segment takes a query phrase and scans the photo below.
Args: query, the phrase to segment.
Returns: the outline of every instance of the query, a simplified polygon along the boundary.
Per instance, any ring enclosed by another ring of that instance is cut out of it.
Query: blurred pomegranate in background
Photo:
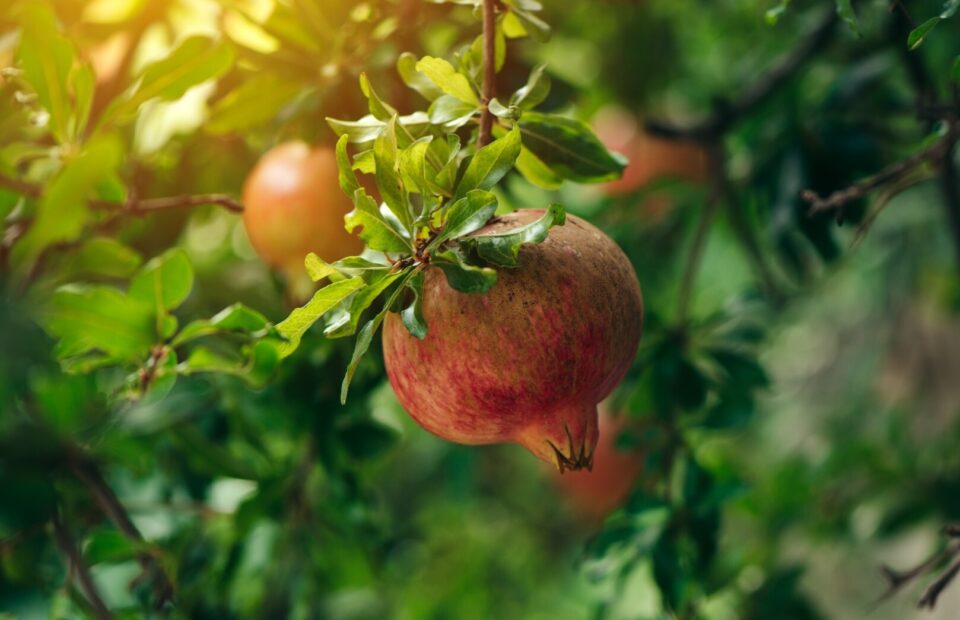
[[[639,424],[624,414],[613,416],[605,405],[601,405],[599,419],[599,439],[594,455],[592,471],[587,470],[567,472],[562,475],[555,471],[550,472],[552,479],[578,517],[589,523],[596,523],[621,506],[629,496],[643,473],[644,453],[634,450],[617,449],[618,436],[626,430],[637,430]]]
[[[248,236],[256,252],[264,261],[289,275],[303,272],[303,260],[308,253],[314,252],[327,262],[362,252],[363,245],[359,238],[348,233],[344,226],[344,217],[353,207],[352,201],[339,188],[337,161],[334,151],[328,147],[313,148],[301,141],[280,144],[263,155],[245,182],[243,196],[245,208],[243,219]]]
[[[662,178],[675,178],[697,183],[707,179],[707,161],[704,149],[697,145],[658,138],[648,134],[643,130],[642,121],[622,108],[609,106],[600,110],[594,118],[593,125],[598,136],[610,150],[623,154],[629,161],[621,179],[601,185],[602,190],[609,196],[618,197],[633,193],[653,181]],[[652,215],[658,215],[667,205],[661,201],[651,201]]]

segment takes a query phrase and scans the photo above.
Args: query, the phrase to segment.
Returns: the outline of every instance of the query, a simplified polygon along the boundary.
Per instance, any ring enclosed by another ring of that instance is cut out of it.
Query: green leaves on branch
[[[944,5],[940,14],[925,21],[911,31],[908,37],[908,45],[911,50],[918,48],[924,41],[927,37],[939,23],[954,16],[960,9],[960,0],[947,0]]]
[[[396,68],[405,84],[429,101],[429,110],[401,117],[394,106],[380,97],[366,75],[360,76],[360,88],[367,100],[369,114],[356,121],[326,119],[339,138],[336,151],[340,186],[355,206],[345,217],[345,228],[365,241],[367,252],[329,264],[311,254],[304,263],[313,280],[328,282],[305,307],[296,310],[276,328],[285,339],[280,355],[291,355],[307,327],[323,319],[327,337],[358,336],[343,384],[341,397],[346,398],[350,381],[388,311],[398,311],[407,330],[416,338],[427,338],[428,326],[423,314],[425,271],[439,267],[452,289],[481,295],[497,283],[497,268],[517,268],[523,244],[544,242],[551,227],[565,223],[565,213],[559,205],[551,205],[540,219],[517,229],[477,235],[495,216],[499,203],[495,188],[514,168],[534,183],[555,189],[564,180],[600,182],[617,178],[625,164],[607,150],[586,124],[574,119],[532,111],[549,95],[550,81],[544,66],[535,67],[526,83],[505,101],[481,102],[480,86],[483,76],[481,40],[463,47],[453,60],[402,54]],[[507,36],[546,36],[547,28],[535,15],[541,5],[533,0],[505,0],[495,35],[495,69],[505,62]],[[476,128],[487,106],[495,118],[493,141],[478,149]],[[377,190],[359,181],[357,171],[373,177]],[[480,6],[476,0],[456,0],[461,4]],[[373,308],[373,317],[364,319]]]

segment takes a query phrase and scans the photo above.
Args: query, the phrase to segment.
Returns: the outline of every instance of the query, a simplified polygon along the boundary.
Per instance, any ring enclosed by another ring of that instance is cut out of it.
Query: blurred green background
[[[926,577],[875,607],[886,586],[877,566],[911,567],[947,545],[939,530],[960,517],[960,242],[946,186],[958,178],[932,165],[845,208],[843,227],[830,212],[810,217],[802,190],[828,194],[926,147],[958,109],[960,17],[942,19],[911,52],[909,31],[956,4],[922,0],[839,2],[755,0],[547,0],[539,16],[553,28],[550,40],[512,39],[498,86],[505,93],[523,84],[531,67],[544,62],[554,84],[545,108],[591,122],[610,147],[632,158],[624,185],[541,189],[512,174],[497,191],[515,209],[555,202],[600,226],[622,246],[637,270],[647,306],[647,328],[636,365],[604,410],[619,419],[616,448],[643,462],[641,474],[619,465],[630,492],[598,510],[519,446],[469,447],[448,444],[420,429],[399,407],[385,378],[377,342],[358,370],[347,406],[339,405],[339,385],[353,343],[312,333],[263,388],[227,373],[181,376],[167,393],[127,402],[113,398],[121,370],[66,374],[55,361],[56,340],[37,325],[55,288],[70,282],[124,283],[139,263],[175,246],[184,249],[196,274],[192,292],[176,313],[183,323],[240,301],[278,322],[292,309],[287,281],[256,258],[237,215],[212,206],[129,218],[107,232],[127,249],[82,265],[75,246],[49,250],[27,276],[10,266],[9,247],[37,198],[10,186],[0,189],[4,242],[0,320],[0,618],[82,618],[91,615],[55,541],[57,522],[75,539],[107,604],[118,617],[399,619],[452,618],[947,619],[960,614],[960,586],[945,591],[934,612],[915,610]],[[118,128],[119,172],[96,187],[101,197],[239,192],[261,153],[289,139],[330,146],[337,139],[323,118],[360,118],[367,110],[357,80],[362,71],[403,114],[421,105],[393,68],[401,51],[445,56],[480,33],[472,3],[399,0],[128,0],[9,1],[0,16],[0,174],[44,185],[81,141],[57,140],[22,77],[21,27],[28,5],[50,7],[59,33],[94,70],[93,118],[190,34],[223,45],[225,62],[173,101],[147,100]],[[651,137],[643,124],[662,120],[682,127],[729,116],[741,97],[821,28],[829,34],[786,80],[703,146]],[[69,464],[76,449],[91,457],[145,539],[138,544],[119,532]],[[687,320],[677,316],[677,299],[698,226],[711,203],[720,203],[706,235]],[[153,556],[175,583],[176,605],[155,611],[156,575],[141,575],[138,553]]]

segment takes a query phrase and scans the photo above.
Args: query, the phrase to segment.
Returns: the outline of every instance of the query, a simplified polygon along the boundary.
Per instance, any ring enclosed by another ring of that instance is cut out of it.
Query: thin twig
[[[936,566],[960,553],[960,545],[953,545],[932,556],[918,565],[906,571],[898,571],[885,565],[880,566],[881,572],[888,584],[887,590],[877,599],[878,603],[888,599],[909,583],[933,570]]]
[[[54,538],[58,546],[66,557],[68,564],[68,581],[71,576],[75,576],[86,598],[97,618],[101,620],[112,620],[114,616],[109,610],[98,591],[89,569],[82,557],[72,537],[58,514],[53,520],[53,528]]]
[[[731,102],[720,102],[715,112],[705,119],[688,127],[680,126],[664,121],[653,119],[647,121],[646,128],[652,134],[669,139],[703,142],[712,142],[722,136],[750,112],[763,103],[789,80],[803,66],[818,52],[831,41],[839,19],[835,10],[831,7],[825,13],[820,22],[804,40],[800,45],[776,62],[773,67],[752,84],[745,88],[737,98]]]
[[[894,163],[876,173],[861,180],[846,188],[837,191],[824,198],[811,190],[805,190],[802,194],[802,198],[811,204],[809,215],[832,210],[841,210],[846,204],[864,197],[883,186],[900,181],[920,166],[929,162],[941,162],[951,150],[957,139],[957,125],[951,125],[946,135],[926,148],[907,158]]]
[[[132,199],[124,203],[113,202],[100,199],[92,199],[87,202],[92,208],[107,210],[121,210],[126,213],[136,215],[162,210],[195,207],[205,205],[216,205],[224,208],[232,212],[242,212],[244,208],[242,204],[226,194],[200,194],[141,199]],[[0,187],[5,187],[23,195],[33,198],[38,198],[42,196],[43,190],[41,186],[0,174]]]
[[[957,558],[949,568],[945,571],[932,583],[925,589],[918,604],[919,609],[926,608],[933,610],[941,593],[952,581],[960,571],[960,558]]]
[[[692,239],[678,294],[677,309],[678,322],[682,325],[687,319],[693,288],[700,265],[708,233],[718,208],[722,200],[723,184],[722,176],[725,175],[725,168],[719,146],[715,145],[709,152],[713,180],[711,192],[703,209]]]
[[[126,537],[137,543],[145,543],[143,536],[132,521],[124,507],[105,480],[96,465],[88,459],[74,455],[68,457],[71,471],[88,489],[103,512]],[[171,581],[155,558],[146,553],[139,553],[138,559],[144,573],[155,576],[158,582],[157,593],[157,607],[161,607],[173,599],[173,586]]]
[[[493,115],[490,109],[490,102],[495,98],[496,64],[496,21],[495,16],[496,0],[483,0],[483,62],[482,109],[477,143],[478,149],[490,143],[492,135]]]

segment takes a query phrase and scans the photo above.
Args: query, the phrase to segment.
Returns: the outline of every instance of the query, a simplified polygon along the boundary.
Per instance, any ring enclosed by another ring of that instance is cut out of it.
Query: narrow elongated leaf
[[[409,191],[424,194],[431,194],[432,188],[429,180],[436,176],[436,171],[427,167],[427,153],[434,136],[426,136],[415,141],[411,145],[400,152],[400,170],[404,185],[408,187]]]
[[[131,282],[128,295],[132,298],[154,307],[158,313],[170,311],[180,305],[187,297],[192,289],[194,277],[193,269],[183,249],[175,248],[150,261]]]
[[[126,98],[120,101],[106,114],[121,118],[136,111],[145,102],[156,98],[166,101],[172,101],[180,98],[191,88],[207,80],[218,77],[228,70],[233,60],[233,52],[229,45],[203,36],[194,36],[186,39],[170,54],[146,67],[140,80]]]
[[[305,258],[305,268],[312,281],[317,282],[325,278],[338,275],[339,271],[331,265],[317,256],[315,253],[311,252]]]
[[[941,16],[936,16],[922,23],[922,24],[911,31],[908,37],[908,45],[909,49],[913,50],[919,47],[930,33],[942,20]]]
[[[465,103],[479,107],[480,101],[469,81],[465,76],[457,72],[455,68],[444,59],[426,56],[418,61],[415,69],[428,77],[441,91]]]
[[[212,134],[219,134],[240,131],[260,126],[276,116],[277,112],[292,100],[302,86],[298,82],[270,73],[265,73],[251,77],[216,103],[211,110],[210,119],[203,127]]]
[[[224,332],[238,332],[252,334],[262,331],[268,327],[269,323],[265,316],[241,303],[236,303],[219,312],[211,319],[194,321],[187,325],[172,341],[173,346],[177,346],[198,338]]]
[[[399,172],[399,159],[396,129],[396,116],[387,123],[386,128],[377,139],[374,145],[374,157],[376,164],[376,180],[381,195],[388,208],[403,225],[405,229],[409,230],[412,220],[405,190]]]
[[[131,361],[145,358],[156,339],[154,313],[150,306],[130,298],[113,288],[101,286],[91,287],[70,285],[57,290],[48,306],[41,312],[41,323],[50,334],[59,340],[57,347],[58,358],[65,359],[93,351],[103,352],[113,360]]]
[[[405,52],[397,59],[397,70],[406,85],[419,93],[427,100],[432,101],[439,97],[444,93],[427,76],[417,70],[417,64],[418,60],[415,55],[409,52]]]
[[[363,241],[372,249],[395,253],[411,253],[411,245],[383,216],[373,199],[368,196],[361,187],[356,193],[354,199],[355,208],[345,216],[346,230],[351,233],[356,232]]]
[[[324,333],[331,338],[339,338],[353,335],[356,331],[363,313],[380,295],[405,274],[404,270],[392,273],[382,273],[379,278],[373,280],[353,297],[350,303],[349,311],[342,321],[329,327]]]
[[[859,21],[854,11],[852,4],[852,0],[836,0],[836,9],[838,14],[848,26],[855,35],[860,36]]]
[[[355,174],[353,171],[347,149],[347,145],[349,141],[349,136],[345,134],[338,139],[336,147],[336,155],[338,166],[338,177],[340,188],[346,195],[352,199],[355,195],[360,186]]]
[[[549,94],[551,85],[550,77],[546,73],[546,66],[541,64],[534,68],[529,77],[527,83],[514,94],[510,100],[510,105],[515,106],[523,110],[531,110],[544,101]]]
[[[63,258],[62,263],[58,263],[58,275],[66,281],[80,277],[93,275],[117,278],[128,278],[140,267],[142,260],[140,255],[130,247],[115,239],[107,237],[93,237],[83,242],[77,250],[70,255]]]
[[[523,244],[530,243],[541,243],[547,238],[550,228],[557,225],[563,225],[565,221],[565,212],[559,205],[553,204],[546,211],[543,216],[530,223],[503,233],[473,236],[460,239],[460,245],[467,251],[492,264],[505,267],[514,267],[518,265],[519,251]]]
[[[78,238],[92,216],[85,202],[102,180],[114,173],[120,164],[122,150],[119,141],[111,137],[93,139],[80,154],[71,160],[47,186],[38,204],[34,221],[27,233],[15,245],[12,254],[12,263],[27,272],[44,248],[54,243],[72,241]]]
[[[361,89],[368,101],[369,109],[370,113],[376,118],[385,122],[390,120],[398,115],[397,110],[380,99],[365,73],[361,73],[360,82]]]
[[[494,214],[498,205],[497,197],[488,191],[480,190],[471,190],[468,194],[449,207],[446,218],[446,222],[442,231],[431,244],[430,249],[440,246],[445,241],[463,236],[482,228]]]
[[[495,270],[487,267],[480,267],[469,264],[461,252],[456,248],[450,248],[433,254],[433,264],[441,268],[450,286],[459,292],[478,294],[487,292],[497,282],[497,274]]]
[[[276,329],[287,340],[279,346],[279,354],[281,358],[289,356],[297,349],[303,335],[315,322],[349,296],[362,288],[365,284],[361,278],[355,277],[331,284],[317,291],[307,304],[294,310],[285,320],[276,325]]]
[[[479,111],[479,107],[475,104],[464,102],[449,95],[440,95],[431,105],[428,112],[430,121],[433,125],[438,125],[449,131],[457,129],[467,124]]]
[[[527,112],[521,118],[519,123],[522,133],[524,146],[553,171],[563,178],[585,183],[593,183],[614,180],[622,174],[625,164],[622,160],[611,154],[588,126],[580,121],[550,114]]]
[[[520,153],[521,147],[521,133],[516,126],[502,137],[482,148],[471,158],[457,187],[455,196],[460,199],[473,189],[491,189],[513,168]]]
[[[29,3],[24,9],[22,19],[23,27],[18,55],[24,76],[37,95],[39,103],[50,115],[50,126],[53,133],[60,141],[66,140],[72,102],[68,92],[69,78],[75,59],[75,52],[73,47],[57,28],[55,16],[50,8],[42,3]]]
[[[406,283],[406,287],[412,292],[413,298],[409,305],[401,311],[401,317],[402,321],[409,333],[415,337],[422,340],[427,336],[427,325],[423,315],[422,305],[423,303],[423,285],[424,277],[422,272],[418,272]]]

